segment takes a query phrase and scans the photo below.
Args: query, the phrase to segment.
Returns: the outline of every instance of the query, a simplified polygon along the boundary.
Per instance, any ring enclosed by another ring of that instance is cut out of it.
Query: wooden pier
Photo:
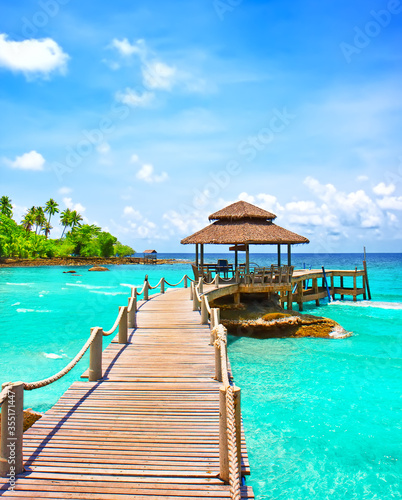
[[[75,382],[52,408],[23,435],[23,472],[17,475],[14,484],[9,475],[0,479],[0,498],[94,499],[115,500],[119,499],[254,498],[251,487],[236,485],[229,468],[237,467],[240,478],[250,473],[243,431],[238,427],[233,438],[238,445],[237,458],[230,455],[230,436],[225,406],[227,393],[232,392],[229,368],[225,367],[225,343],[217,312],[212,309],[203,312],[203,325],[198,307],[194,309],[194,297],[200,299],[202,284],[190,289],[182,288],[159,294],[140,303],[138,310],[135,293],[131,298],[131,308],[121,308],[115,329],[119,325],[119,334],[101,355],[101,379],[94,381]],[[95,362],[99,357],[99,344],[91,349],[91,367],[83,376],[93,378],[100,368]],[[102,338],[103,330],[92,329],[91,338]],[[150,287],[146,280],[142,292],[146,300]],[[239,403],[235,403],[237,415],[241,415]],[[166,291],[163,278],[160,283],[161,291]],[[2,448],[3,471],[6,450]]]

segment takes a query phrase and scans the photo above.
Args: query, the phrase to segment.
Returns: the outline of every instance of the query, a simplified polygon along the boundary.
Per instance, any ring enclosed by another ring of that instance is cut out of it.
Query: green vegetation
[[[65,209],[60,215],[60,222],[63,226],[63,231],[60,239],[53,239],[49,238],[52,227],[50,218],[60,211],[58,205],[52,198],[42,207],[33,207],[28,210],[19,225],[13,219],[12,202],[8,196],[1,196],[0,201],[0,257],[25,258],[44,258],[77,256],[86,257],[102,257],[106,258],[114,256],[124,257],[136,253],[131,247],[121,244],[114,236],[95,225],[81,224],[83,218],[76,210]]]

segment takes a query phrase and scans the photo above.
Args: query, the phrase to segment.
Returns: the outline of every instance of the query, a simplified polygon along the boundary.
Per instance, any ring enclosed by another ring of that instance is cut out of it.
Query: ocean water
[[[258,499],[302,500],[336,498],[378,500],[401,498],[402,459],[401,454],[402,282],[402,254],[369,254],[367,258],[372,301],[323,301],[319,307],[305,305],[305,312],[330,317],[352,332],[353,336],[343,339],[271,339],[229,338],[229,355],[236,383],[242,390],[242,412],[252,474],[247,479]],[[2,327],[0,333],[0,382],[21,380],[28,382],[44,378],[60,370],[73,358],[87,338],[93,325],[111,328],[120,306],[127,303],[131,285],[141,286],[146,273],[152,286],[163,276],[175,283],[186,273],[191,274],[190,264],[184,264],[145,266],[109,266],[112,272],[90,273],[87,267],[75,268],[80,276],[62,273],[67,268],[0,268],[0,314]],[[88,355],[66,377],[48,387],[25,393],[25,406],[43,411],[52,406],[73,381],[78,379],[88,365]],[[292,263],[297,267],[361,269],[362,256],[357,254],[294,254]],[[268,265],[276,261],[273,255],[253,254],[250,260],[259,265]],[[206,260],[213,262],[223,254],[209,254]],[[170,256],[189,259],[188,254]]]

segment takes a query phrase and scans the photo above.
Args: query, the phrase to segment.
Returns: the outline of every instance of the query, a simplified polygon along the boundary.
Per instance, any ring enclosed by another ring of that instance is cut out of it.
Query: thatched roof
[[[154,249],[147,249],[149,250],[144,250],[144,252],[142,253],[147,254],[155,254],[158,252]]]
[[[236,244],[240,243],[255,244],[296,244],[309,243],[308,239],[279,226],[273,223],[269,220],[255,219],[243,219],[241,220],[219,220],[213,223],[181,241],[182,244]]]
[[[260,208],[247,202],[243,201],[239,201],[228,206],[214,213],[209,216],[209,220],[237,220],[246,218],[259,219],[268,220],[266,219],[272,220],[276,218],[276,215]]]

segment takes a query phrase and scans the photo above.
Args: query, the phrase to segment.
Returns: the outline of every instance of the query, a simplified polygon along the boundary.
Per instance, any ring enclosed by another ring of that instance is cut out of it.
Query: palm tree
[[[50,225],[49,221],[45,221],[45,222],[42,227],[42,231],[44,232],[46,240],[47,238],[48,240],[48,236],[50,232],[50,231],[53,227]]]
[[[46,222],[46,220],[43,208],[41,207],[37,207],[35,211],[35,219],[36,229],[35,233],[37,234],[39,229],[41,230],[44,225]]]
[[[22,225],[27,232],[30,232],[32,228],[32,227],[35,223],[35,217],[33,213],[31,208],[25,215],[21,222]]]
[[[70,224],[73,230],[76,226],[81,226],[80,222],[83,220],[82,216],[75,210],[74,209],[71,213],[71,224]]]
[[[62,212],[60,218],[60,222],[64,227],[62,234],[60,239],[62,239],[64,235],[66,228],[71,225],[71,219],[72,211],[68,208]]]
[[[59,206],[57,202],[51,198],[46,203],[44,212],[49,214],[48,222],[50,226],[50,222],[51,216],[52,216],[57,213],[59,213]]]
[[[12,203],[11,199],[7,196],[2,196],[0,199],[0,213],[1,213],[7,217],[11,218],[12,216]]]

